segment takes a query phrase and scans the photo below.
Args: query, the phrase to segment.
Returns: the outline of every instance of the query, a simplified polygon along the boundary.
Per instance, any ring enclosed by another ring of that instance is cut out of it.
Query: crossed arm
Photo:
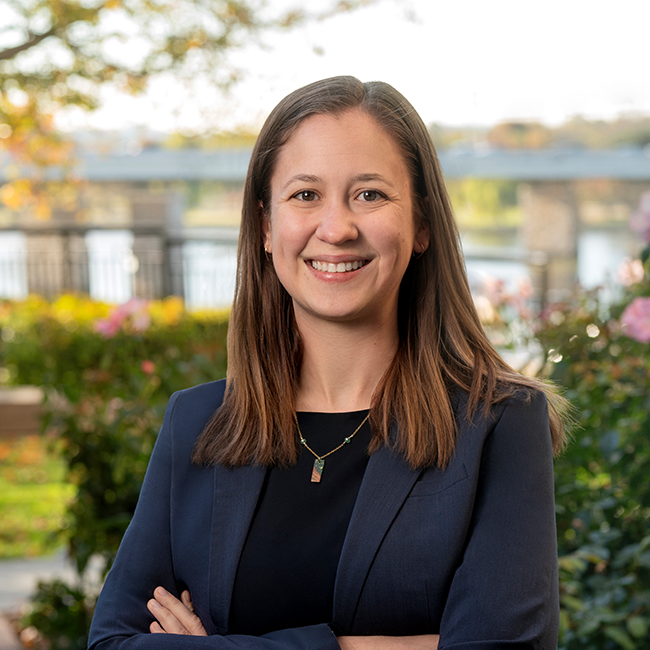
[[[150,624],[150,632],[156,634],[170,633],[175,634],[198,636],[207,636],[207,632],[199,618],[194,612],[190,594],[187,590],[183,591],[179,600],[160,586],[154,590],[153,598],[148,601],[147,607],[156,620]],[[419,635],[415,636],[390,637],[386,636],[340,636],[337,640],[342,650],[437,650],[440,635]]]

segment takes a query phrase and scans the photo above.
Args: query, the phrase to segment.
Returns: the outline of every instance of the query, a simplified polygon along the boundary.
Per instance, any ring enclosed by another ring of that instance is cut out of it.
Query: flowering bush
[[[95,330],[107,338],[112,338],[121,330],[125,331],[142,332],[146,331],[151,324],[151,318],[148,307],[148,301],[137,298],[132,298],[125,303],[114,308],[106,319],[100,319],[95,322]]]
[[[640,342],[645,343],[650,342],[650,297],[636,297],[625,309],[622,314],[620,321],[626,335]]]
[[[641,257],[644,262],[627,260],[619,277],[623,282],[617,303],[606,303],[600,290],[580,293],[571,304],[555,305],[546,310],[536,322],[536,335],[546,354],[546,374],[566,388],[566,396],[575,404],[578,426],[567,452],[556,461],[556,501],[561,580],[561,628],[560,647],[566,650],[630,650],[650,647],[650,265],[647,247]],[[630,225],[648,241],[650,237],[649,193],[644,195]]]
[[[67,480],[76,487],[76,496],[70,505],[64,537],[81,579],[92,556],[103,559],[103,571],[108,570],[134,510],[151,451],[171,392],[225,376],[227,312],[187,313],[178,299],[172,298],[158,302],[133,301],[114,309],[75,296],[64,296],[52,303],[33,297],[23,302],[0,301],[0,379],[6,384],[28,384],[42,386],[46,392],[45,425],[57,438],[67,466]],[[42,632],[72,623],[59,613],[56,624],[37,617]]]
[[[520,279],[514,286],[507,285],[505,281],[487,276],[480,285],[472,287],[475,305],[482,324],[491,343],[511,366],[526,374],[533,375],[539,370],[541,349],[534,337],[532,326],[533,312],[531,301],[534,291],[529,278]]]

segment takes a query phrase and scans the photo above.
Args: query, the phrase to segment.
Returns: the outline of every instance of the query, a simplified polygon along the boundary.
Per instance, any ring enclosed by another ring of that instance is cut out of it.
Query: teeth
[[[356,270],[364,266],[366,262],[363,260],[351,262],[334,264],[333,263],[321,262],[312,259],[311,264],[313,268],[319,271],[331,273],[343,273],[349,271]]]

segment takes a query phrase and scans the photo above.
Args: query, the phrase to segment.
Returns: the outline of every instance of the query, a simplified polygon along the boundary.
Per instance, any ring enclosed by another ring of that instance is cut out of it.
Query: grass
[[[44,438],[36,435],[0,440],[0,558],[18,558],[50,554],[63,544],[61,531],[68,525],[65,513],[67,504],[74,495],[74,486],[64,483],[65,467]]]

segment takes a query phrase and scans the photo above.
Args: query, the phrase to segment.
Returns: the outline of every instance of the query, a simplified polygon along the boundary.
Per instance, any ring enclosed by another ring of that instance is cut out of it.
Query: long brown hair
[[[296,461],[298,452],[294,413],[301,358],[301,344],[290,297],[278,280],[271,261],[264,252],[262,223],[270,198],[270,185],[279,151],[305,119],[318,114],[338,115],[353,109],[365,110],[400,147],[412,174],[416,216],[430,230],[430,245],[422,255],[412,259],[401,283],[398,308],[399,344],[395,357],[376,388],[371,403],[372,453],[383,444],[393,445],[413,467],[447,464],[454,450],[457,429],[450,395],[457,390],[469,393],[468,418],[480,407],[487,409],[515,393],[540,389],[549,396],[551,433],[555,450],[561,449],[564,439],[562,416],[565,403],[547,384],[517,374],[500,358],[487,339],[476,312],[466,276],[459,236],[436,154],[424,123],[409,102],[391,86],[381,82],[363,83],[351,76],[324,79],[294,91],[279,103],[267,119],[255,145],[246,178],[239,243],[235,296],[229,325],[227,386],[224,400],[197,441],[192,460],[201,465],[289,464]],[[397,423],[397,436],[391,436],[392,424]]]

